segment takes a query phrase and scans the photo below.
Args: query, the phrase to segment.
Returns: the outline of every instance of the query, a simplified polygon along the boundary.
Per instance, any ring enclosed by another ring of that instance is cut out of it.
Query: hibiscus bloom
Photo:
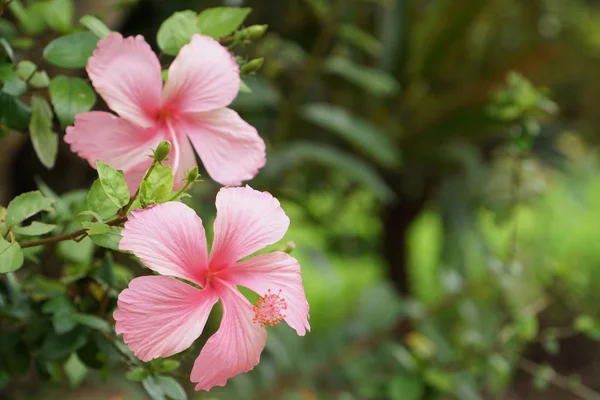
[[[240,118],[236,112],[226,107],[232,102],[238,93],[240,82],[238,65],[227,49],[208,36],[194,35],[190,43],[184,46],[169,68],[167,80],[163,88],[160,62],[142,36],[124,38],[118,33],[112,33],[99,42],[87,65],[87,71],[94,87],[110,108],[120,116],[97,111],[78,114],[72,127],[67,127],[65,140],[78,155],[86,159],[93,168],[98,159],[123,172],[131,192],[135,191],[152,160],[147,155],[163,140],[171,141],[172,149],[169,163],[173,168],[176,184],[180,186],[186,171],[196,166],[194,147],[211,178],[223,185],[240,185],[242,181],[252,179],[265,164],[265,145],[255,129]]]
[[[210,337],[195,362],[191,375],[191,381],[197,383],[196,390],[208,390],[214,386],[224,386],[229,377],[252,370],[258,363],[266,341],[266,325],[273,326],[284,320],[302,337],[310,328],[308,317],[309,306],[306,299],[297,260],[283,252],[261,254],[241,261],[239,260],[281,239],[289,227],[289,219],[276,199],[266,192],[260,192],[247,187],[220,189],[216,199],[217,216],[214,225],[214,244],[209,258],[202,221],[192,209],[180,202],[168,202],[143,210],[134,211],[122,231],[121,250],[131,250],[149,268],[165,276],[147,276],[135,278],[118,297],[118,308],[114,313],[117,331],[137,357],[144,361],[160,357],[167,357],[187,349],[201,334],[213,305],[220,299],[223,307],[222,321],[217,332]],[[237,289],[237,285],[249,288],[261,296],[255,306]],[[194,283],[203,289],[198,288],[175,278],[181,278]]]

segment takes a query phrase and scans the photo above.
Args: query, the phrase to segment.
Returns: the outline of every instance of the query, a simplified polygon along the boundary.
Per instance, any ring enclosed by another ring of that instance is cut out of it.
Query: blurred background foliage
[[[262,71],[245,79],[252,93],[240,93],[233,106],[266,138],[268,163],[251,185],[279,196],[293,223],[284,241],[300,261],[311,312],[312,333],[301,339],[283,325],[271,330],[259,367],[208,394],[192,394],[197,399],[401,399],[600,399],[600,247],[595,246],[600,234],[600,161],[597,151],[600,121],[597,100],[600,96],[600,3],[592,0],[251,0],[244,1],[152,0],[105,1],[77,0],[76,14],[99,13],[111,28],[127,34],[142,34],[152,43],[161,22],[176,11],[223,5],[252,7],[247,24],[269,24],[269,31],[261,40],[238,51],[242,57],[266,57]],[[68,210],[84,199],[71,190],[88,187],[94,175],[62,143],[54,173],[45,172],[28,144],[17,138],[6,166],[3,191],[11,195],[37,188],[36,177],[56,190]],[[5,387],[8,398],[146,398],[137,384],[122,378],[124,370],[104,371],[112,377],[105,382],[77,353],[64,374],[54,373],[51,385],[31,385],[30,373]],[[62,242],[56,259],[39,262],[68,266],[62,279],[77,281],[100,272],[108,262],[116,273],[116,288],[124,287],[131,273],[125,258],[95,251],[84,241],[79,244]],[[210,222],[217,185],[208,180],[195,186],[192,205]],[[0,341],[0,358],[8,366],[21,349]],[[32,284],[42,297],[57,277],[49,273]],[[186,351],[181,361],[189,367],[201,346]],[[24,40],[21,31],[1,33],[14,44]],[[176,371],[186,389],[188,367]],[[200,343],[218,326],[214,317]],[[12,26],[6,14],[1,27]]]

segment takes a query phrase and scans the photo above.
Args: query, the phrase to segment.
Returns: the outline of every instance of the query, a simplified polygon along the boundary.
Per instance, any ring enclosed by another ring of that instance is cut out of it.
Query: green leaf
[[[142,384],[144,388],[152,400],[167,400],[157,378],[149,376],[143,380]]]
[[[0,62],[8,61],[12,63],[14,59],[14,53],[12,48],[10,44],[4,37],[0,37]]]
[[[371,94],[378,97],[389,97],[398,93],[400,88],[399,83],[390,75],[380,70],[363,66],[355,63],[347,59],[338,56],[334,56],[327,59],[325,66],[327,72],[341,77],[345,79]]]
[[[107,164],[101,161],[97,161],[96,165],[99,179],[106,194],[113,203],[119,207],[125,206],[129,201],[129,190],[125,181],[123,172],[114,169]]]
[[[369,33],[352,24],[341,24],[338,29],[338,36],[343,39],[351,43],[366,53],[372,55],[373,57],[377,57],[381,54],[382,44],[378,39]]]
[[[12,129],[23,132],[27,130],[31,116],[31,109],[19,100],[11,95],[1,92],[0,93],[0,124]]]
[[[127,372],[125,376],[127,380],[136,381],[141,381],[145,380],[148,376],[148,371],[147,371],[142,367],[135,367],[135,368]]]
[[[87,222],[82,222],[82,227],[88,231],[88,235],[95,235],[102,234],[106,233],[110,231],[110,226],[104,223],[96,222],[89,222],[85,221]]]
[[[35,88],[47,88],[50,82],[48,75],[45,71],[36,71],[37,67],[33,62],[26,60],[22,60],[17,65],[17,73],[20,78],[24,80],[29,80],[30,85]]]
[[[109,35],[111,31],[102,21],[95,17],[90,15],[85,15],[80,18],[79,22],[86,27],[99,38],[102,39]]]
[[[45,7],[45,3],[39,2],[40,3],[35,3],[27,10],[22,4],[20,0],[13,0],[7,5],[12,14],[19,23],[25,32],[29,34],[33,34],[38,33],[45,28],[45,24],[39,24],[35,19],[36,8],[41,9]]]
[[[153,368],[154,372],[159,373],[157,374],[163,373],[167,373],[172,371],[176,369],[180,366],[180,362],[176,360],[168,359],[158,359],[159,363]]]
[[[217,7],[206,9],[198,15],[197,26],[202,34],[217,38],[229,35],[242,24],[250,12],[250,8]]]
[[[26,92],[27,88],[26,84],[18,75],[11,64],[2,64],[0,67],[0,79],[3,83],[2,90],[3,92],[12,96],[19,96]]]
[[[53,113],[47,101],[40,96],[34,95],[31,100],[32,114],[29,126],[30,135],[34,149],[40,161],[46,168],[50,169],[54,167],[58,150],[58,135],[52,131],[52,123]]]
[[[53,78],[50,84],[49,90],[50,98],[57,116],[62,126],[65,127],[73,124],[75,115],[89,111],[94,105],[96,101],[96,94],[90,85],[82,79],[77,77],[68,77],[60,75]]]
[[[121,230],[122,228],[114,226],[110,226],[109,231],[105,233],[93,234],[90,235],[91,240],[98,246],[110,249],[119,251],[119,243],[121,239]]]
[[[109,333],[112,331],[111,327],[108,322],[100,318],[93,315],[78,313],[69,314],[69,318],[73,321],[77,323],[102,332]]]
[[[346,140],[356,148],[383,166],[390,167],[398,166],[400,162],[400,154],[394,143],[385,133],[367,121],[352,115],[342,108],[324,103],[322,104],[311,104],[304,107],[301,111],[302,116],[307,120],[322,128],[336,134]]]
[[[189,10],[184,11],[176,12],[173,14],[162,23],[157,33],[157,43],[159,47],[165,54],[172,55],[177,55],[180,49],[185,45],[190,42],[192,35],[201,32],[197,25],[198,17],[196,12]]]
[[[31,192],[24,193],[14,198],[9,204],[7,208],[6,223],[8,226],[16,224],[42,211],[52,211],[52,200],[45,198],[40,191],[33,191]]]
[[[46,3],[45,17],[46,21],[51,28],[61,33],[66,33],[70,31],[72,27],[73,17],[74,19],[75,9],[73,0],[51,0]]]
[[[246,93],[251,93],[252,91],[248,85],[243,81],[245,80],[240,79],[240,85],[239,92]]]
[[[67,377],[72,388],[78,387],[82,383],[86,376],[88,372],[86,365],[78,358],[77,353],[72,353],[68,360],[64,363],[64,370]]]
[[[302,142],[289,143],[283,150],[271,155],[270,161],[265,168],[263,174],[265,178],[272,179],[293,168],[303,166],[308,162],[313,162],[340,171],[346,175],[352,180],[362,184],[369,189],[383,202],[389,202],[394,198],[395,194],[382,179],[373,167],[359,158],[341,151],[334,147],[320,143]]]
[[[94,181],[94,182],[87,196],[86,204],[88,209],[96,213],[103,219],[108,218],[116,214],[120,207],[112,202],[106,193],[99,179]]]
[[[47,335],[40,349],[40,358],[44,360],[50,361],[63,359],[69,356],[73,352],[82,347],[86,344],[89,331],[86,327],[79,326],[64,334],[57,334],[53,332]]]
[[[413,400],[420,400],[424,393],[425,389],[423,381],[418,376],[402,375],[398,375],[390,380],[388,386],[388,395],[386,398],[392,399]]]
[[[21,248],[17,242],[10,243],[2,238],[0,238],[0,273],[7,273],[15,271],[19,269],[22,265],[24,260],[23,255]]]
[[[185,391],[182,387],[174,378],[165,376],[156,377],[158,384],[166,396],[174,400],[187,400],[187,395]]]
[[[171,167],[167,165],[156,165],[150,175],[142,183],[140,187],[140,200],[142,207],[146,207],[150,205],[165,202],[169,200],[171,196],[174,180],[174,179]]]
[[[46,234],[52,231],[56,228],[56,225],[43,223],[37,221],[33,221],[30,225],[26,226],[17,226],[13,227],[12,231],[17,234],[28,236],[38,236]]]
[[[83,68],[87,63],[88,58],[91,56],[96,46],[98,39],[92,32],[83,32],[75,33],[60,37],[54,40],[47,45],[43,51],[44,58],[50,63],[56,66],[66,68]]]

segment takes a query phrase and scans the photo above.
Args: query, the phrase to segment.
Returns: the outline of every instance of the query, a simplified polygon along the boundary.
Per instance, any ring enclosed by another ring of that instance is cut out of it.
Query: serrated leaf
[[[143,207],[168,201],[171,197],[174,179],[171,167],[167,165],[156,165],[150,175],[142,183],[140,187],[140,202]]]
[[[6,213],[6,223],[8,226],[16,224],[42,211],[48,211],[52,210],[52,200],[45,198],[40,191],[34,191],[30,192],[24,193],[14,198],[8,205]]]
[[[44,71],[36,71],[37,67],[33,62],[26,60],[22,60],[17,65],[17,73],[20,78],[24,80],[29,80],[30,85],[35,88],[45,88],[49,86],[50,80],[47,73]]]
[[[85,15],[80,18],[79,22],[86,27],[99,38],[102,39],[109,35],[111,31],[102,21],[95,17],[90,15]]]
[[[108,218],[116,214],[119,208],[108,196],[105,191],[99,179],[94,181],[94,182],[87,196],[86,202],[87,208],[97,214],[103,219]]]
[[[4,126],[24,133],[27,130],[31,116],[31,109],[15,97],[3,92],[0,92],[0,124]]]
[[[76,77],[56,76],[51,80],[49,90],[50,98],[57,116],[62,126],[65,127],[73,124],[75,115],[91,110],[97,100],[95,92],[87,82],[80,78]]]
[[[123,172],[112,168],[107,164],[101,161],[97,161],[96,165],[99,179],[106,194],[113,203],[119,207],[125,206],[129,201],[129,190],[125,181]]]
[[[34,149],[40,161],[46,168],[50,169],[54,167],[58,150],[58,135],[52,131],[52,121],[53,113],[47,101],[40,96],[34,95],[31,100],[32,114],[29,126],[30,135]]]
[[[66,68],[82,68],[86,66],[88,58],[91,56],[96,46],[98,39],[94,33],[88,31],[75,33],[60,37],[52,41],[44,48],[43,53],[44,58],[50,63],[56,66]]]
[[[15,271],[19,269],[22,265],[24,260],[23,255],[21,248],[17,242],[10,243],[2,238],[0,238],[0,273],[7,273]]]
[[[393,167],[398,166],[400,162],[400,154],[397,148],[391,139],[383,132],[369,122],[358,117],[354,116],[342,108],[324,103],[322,104],[311,104],[304,107],[301,112],[302,116],[307,120],[322,128],[336,134],[346,140],[356,148],[367,155],[382,166]]]
[[[17,226],[13,227],[12,231],[17,234],[28,236],[38,236],[43,235],[49,233],[55,229],[57,225],[43,223],[37,221],[33,221],[30,225],[26,226]]]
[[[190,42],[192,35],[201,32],[197,25],[198,20],[198,16],[196,12],[189,10],[187,10],[174,13],[162,23],[157,33],[157,43],[159,47],[165,54],[172,55],[177,55],[183,46]]]
[[[197,26],[202,34],[217,38],[229,35],[242,24],[252,9],[249,8],[215,7],[217,8],[210,8],[205,10],[198,15]]]
[[[27,88],[26,84],[18,75],[11,64],[2,64],[0,67],[0,80],[2,83],[2,92],[12,96],[19,96],[26,92]]]
[[[182,387],[174,378],[166,376],[158,376],[156,378],[158,384],[166,396],[174,400],[187,400],[187,395],[185,391]]]
[[[371,68],[360,65],[342,57],[334,56],[327,59],[325,65],[327,72],[337,75],[345,79],[359,87],[365,91],[379,97],[389,97],[398,93],[400,88],[398,81],[392,76],[379,69]]]

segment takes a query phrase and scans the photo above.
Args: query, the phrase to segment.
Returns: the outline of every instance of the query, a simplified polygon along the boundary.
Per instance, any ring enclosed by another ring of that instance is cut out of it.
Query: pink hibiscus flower
[[[265,164],[265,145],[255,129],[240,118],[236,112],[226,107],[232,102],[238,93],[240,82],[238,65],[226,48],[208,36],[194,35],[190,43],[183,47],[169,68],[167,81],[163,88],[160,62],[142,36],[124,38],[118,33],[112,33],[100,41],[87,65],[87,71],[93,85],[108,106],[121,117],[105,112],[93,111],[76,115],[74,126],[67,128],[65,140],[78,155],[86,159],[94,167],[97,159],[123,171],[131,193],[135,191],[152,160],[147,155],[163,140],[169,140],[172,145],[170,160],[175,176],[176,185],[181,185],[185,172],[196,165],[193,145],[210,176],[222,185],[240,185],[242,181],[252,179]]]
[[[302,337],[310,328],[308,317],[309,306],[306,299],[297,260],[283,252],[261,254],[245,260],[239,260],[281,239],[289,227],[289,219],[276,199],[266,192],[260,192],[247,187],[220,189],[216,199],[217,215],[214,225],[214,244],[209,258],[202,221],[192,209],[180,202],[170,202],[154,206],[145,210],[134,211],[122,232],[121,249],[132,251],[149,268],[165,276],[146,276],[133,279],[128,288],[118,296],[118,309],[114,313],[117,333],[122,333],[125,341],[137,357],[144,361],[173,355],[186,349],[200,336],[213,306],[220,299],[223,306],[223,317],[218,331],[209,339],[196,360],[191,375],[191,381],[197,383],[196,390],[208,390],[214,386],[224,386],[229,377],[252,370],[258,363],[266,341],[266,325],[274,326],[284,320]],[[238,289],[236,285],[247,287],[262,296],[253,306]],[[176,279],[181,278],[196,283],[202,290]]]

